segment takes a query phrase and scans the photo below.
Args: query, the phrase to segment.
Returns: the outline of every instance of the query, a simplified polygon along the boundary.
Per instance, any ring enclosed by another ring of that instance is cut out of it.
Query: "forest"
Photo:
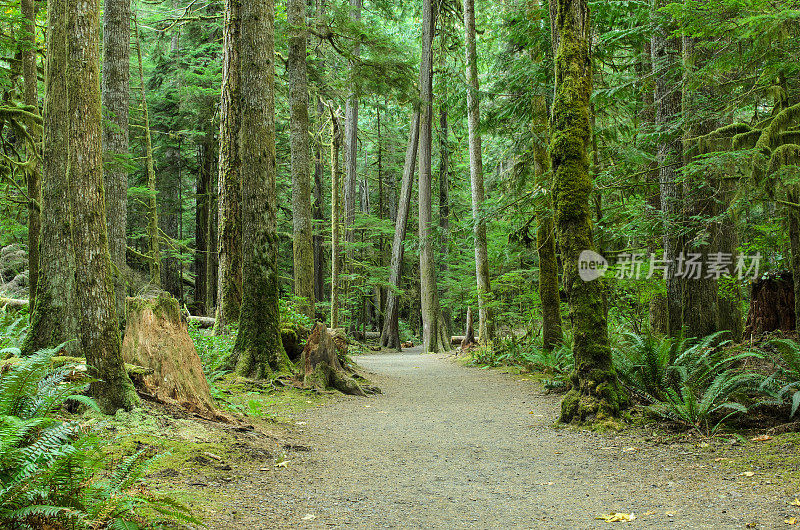
[[[778,528],[800,521],[800,97],[800,4],[783,0],[538,0],[389,2],[378,0],[0,0],[0,528],[475,528],[593,528],[631,520],[651,528]]]

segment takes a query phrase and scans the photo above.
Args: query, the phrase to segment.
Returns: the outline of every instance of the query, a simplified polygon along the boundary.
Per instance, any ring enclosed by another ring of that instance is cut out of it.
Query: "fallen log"
[[[7,307],[14,309],[23,309],[28,307],[29,301],[25,299],[16,299],[4,298],[0,297],[0,309]]]
[[[214,327],[215,323],[215,318],[211,317],[191,316],[191,314],[188,318],[188,322],[198,324],[199,328],[204,329],[209,329]]]
[[[451,339],[451,345],[454,346],[460,346],[465,337],[463,335],[461,336],[452,336]]]

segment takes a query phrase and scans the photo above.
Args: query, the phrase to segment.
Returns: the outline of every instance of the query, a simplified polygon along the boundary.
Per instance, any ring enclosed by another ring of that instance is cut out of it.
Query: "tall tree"
[[[494,326],[492,310],[489,306],[491,298],[486,227],[486,220],[482,211],[484,198],[484,187],[479,106],[479,87],[477,65],[475,17],[474,0],[464,0],[464,9],[465,41],[468,86],[467,99],[470,162],[471,189],[475,247],[475,259],[479,312],[479,342],[492,341],[494,334]]]
[[[119,325],[116,315],[103,195],[104,191],[102,153],[102,121],[100,89],[99,26],[99,0],[87,0],[68,4],[68,36],[67,84],[69,127],[69,161],[67,175],[70,187],[70,204],[72,211],[72,236],[75,259],[75,279],[79,348],[85,355],[90,374],[97,380],[91,384],[91,392],[104,411],[111,412],[121,408],[128,410],[138,404],[138,398],[122,361]]]
[[[129,0],[106,0],[104,5],[103,32],[103,59],[102,104],[104,111],[103,143],[106,157],[104,178],[107,225],[109,240],[109,250],[114,270],[114,287],[117,316],[124,321],[126,290],[125,284],[127,205],[129,151],[129,129],[131,9]]]
[[[307,35],[305,9],[306,4],[304,0],[290,0],[287,5],[287,16],[290,29],[288,62],[287,66],[290,86],[290,96],[292,200],[294,281],[294,294],[304,300],[299,311],[311,319],[315,320],[314,265],[314,256],[312,246],[312,223],[311,200],[308,92],[306,54]]]
[[[355,60],[351,60],[349,66],[349,91],[345,111],[344,138],[344,161],[345,169],[344,190],[345,260],[347,273],[352,275],[355,258],[355,234],[356,198],[358,191],[357,159],[358,145],[359,94],[356,78],[357,60],[360,54],[360,37],[354,45],[351,53]],[[355,23],[360,22],[361,14],[362,0],[350,0],[350,16]],[[346,297],[350,296],[350,284],[346,281],[345,290]],[[351,324],[355,326],[355,320],[351,319]],[[351,313],[355,317],[355,310]]]
[[[220,112],[221,131],[220,138],[218,194],[219,217],[218,226],[218,289],[215,334],[225,333],[228,327],[239,320],[242,301],[242,287],[241,184],[240,132],[241,122],[240,97],[240,69],[241,23],[240,18],[241,0],[225,0],[225,18],[223,52],[223,79]]]
[[[439,218],[440,248],[441,256],[440,271],[442,279],[446,279],[449,273],[449,248],[451,207],[450,202],[450,154],[448,114],[446,106],[440,106],[439,113],[440,155],[439,180]],[[448,338],[452,333],[452,316],[448,307],[442,307],[442,320],[444,324],[445,334]],[[447,291],[443,287],[440,291],[441,296],[446,297]]]
[[[28,355],[45,348],[53,348],[65,342],[67,351],[72,352],[75,348],[74,340],[77,332],[77,313],[75,305],[75,258],[72,246],[72,226],[67,175],[70,129],[66,78],[67,66],[67,0],[48,0],[48,48],[45,84],[46,88],[43,117],[42,205],[44,214],[42,218],[40,280],[37,285],[37,295],[30,319],[30,328],[22,347],[23,354]]]
[[[682,151],[680,128],[681,104],[681,78],[680,73],[681,51],[681,38],[673,36],[674,28],[670,18],[658,10],[669,2],[656,0],[654,4],[655,26],[651,41],[652,66],[654,75],[655,127],[659,134],[656,159],[659,167],[658,173],[663,222],[663,237],[664,255],[667,265],[667,297],[668,333],[674,337],[681,333],[683,322],[683,280],[676,275],[677,256],[682,252],[682,242],[680,222],[683,208],[683,194],[679,180]]]
[[[275,372],[289,372],[291,364],[281,342],[278,287],[278,250],[275,139],[274,64],[274,5],[272,0],[250,0],[241,5],[241,147],[242,205],[242,245],[245,250],[243,262],[244,289],[239,331],[233,352],[236,362],[236,373],[248,377],[263,378]]]
[[[408,145],[405,158],[400,195],[395,222],[395,228],[390,265],[390,282],[384,314],[384,323],[381,338],[381,346],[400,350],[399,319],[399,292],[402,275],[404,244],[407,227],[419,141],[420,113],[418,107],[414,111],[410,127]]]
[[[28,254],[29,276],[29,296],[31,308],[35,304],[35,300],[39,273],[39,251],[41,224],[41,188],[40,169],[37,160],[39,153],[32,143],[28,148],[28,158],[30,165],[26,171],[28,202]],[[28,111],[34,114],[38,114],[38,88],[36,30],[36,8],[34,0],[21,0],[20,5],[23,21],[23,34],[20,40],[24,85],[24,101]],[[34,121],[30,118],[27,125],[31,135],[35,140],[38,135],[35,131]]]
[[[552,111],[553,130],[550,151],[555,182],[554,189],[557,228],[564,264],[564,283],[569,295],[569,307],[573,330],[574,373],[572,377],[572,388],[563,401],[561,418],[562,422],[604,420],[618,415],[623,399],[613,366],[608,334],[603,286],[599,281],[583,281],[578,274],[578,258],[583,251],[594,249],[590,206],[589,201],[593,186],[589,172],[588,145],[590,138],[590,124],[591,62],[588,50],[589,28],[589,8],[586,0],[554,0],[556,4],[555,23],[555,93]]]
[[[420,280],[423,334],[423,350],[427,352],[447,351],[448,340],[444,336],[438,293],[437,280],[436,253],[434,249],[434,232],[432,224],[432,121],[433,115],[432,76],[433,42],[436,14],[431,0],[423,0],[422,25],[422,51],[419,78],[420,102],[419,165],[419,228],[420,250]]]
[[[339,326],[339,313],[341,302],[341,273],[342,263],[341,240],[341,177],[339,165],[339,154],[341,146],[342,137],[339,117],[336,111],[330,105],[331,123],[331,185],[332,189],[331,206],[331,305],[330,325],[333,329]]]

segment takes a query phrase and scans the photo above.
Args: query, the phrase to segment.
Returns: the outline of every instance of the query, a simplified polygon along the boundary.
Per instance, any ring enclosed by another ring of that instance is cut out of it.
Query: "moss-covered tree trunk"
[[[241,120],[240,101],[240,53],[241,41],[240,0],[225,0],[225,19],[223,49],[223,79],[220,112],[220,140],[218,194],[219,223],[218,230],[218,289],[215,334],[224,334],[230,325],[239,320],[243,295],[242,290],[241,180],[240,133]]]
[[[420,115],[419,110],[415,109],[410,126],[408,143],[403,172],[400,195],[395,222],[395,228],[390,265],[390,287],[387,293],[387,298],[384,315],[384,323],[381,338],[381,346],[401,350],[399,331],[399,292],[401,278],[405,239],[407,228],[419,140],[419,133]]]
[[[307,78],[305,0],[290,0],[287,5],[287,16],[290,29],[288,63],[287,67],[290,83],[290,106],[292,197],[294,285],[294,294],[303,300],[299,310],[313,321],[315,317],[314,304],[314,256],[312,248],[312,223],[311,200],[309,126],[309,103]]]
[[[466,61],[467,68],[466,73],[468,85],[467,99],[472,207],[474,229],[476,277],[477,281],[479,314],[478,339],[482,342],[491,341],[494,336],[494,324],[493,313],[489,305],[491,298],[485,215],[483,211],[484,191],[484,183],[480,126],[479,95],[479,87],[477,63],[475,15],[474,0],[464,0],[464,14]]]
[[[555,23],[558,41],[555,57],[556,88],[553,106],[551,157],[555,181],[554,192],[557,228],[565,268],[564,279],[569,295],[569,307],[573,330],[573,345],[575,369],[572,379],[573,387],[562,402],[561,422],[598,421],[618,416],[623,399],[612,363],[602,285],[599,281],[584,282],[578,275],[578,259],[582,251],[594,249],[589,199],[594,186],[589,174],[587,148],[590,137],[589,98],[591,90],[591,63],[588,52],[589,10],[587,0],[557,0]]]
[[[241,5],[241,147],[242,205],[242,246],[246,251],[243,257],[243,295],[239,331],[233,352],[236,363],[236,373],[245,377],[264,378],[275,372],[291,372],[291,364],[281,342],[278,290],[278,251],[274,101],[274,5],[272,0],[251,0]]]
[[[130,0],[105,0],[103,18],[103,69],[102,92],[104,118],[103,139],[105,150],[105,172],[104,177],[106,210],[109,239],[109,249],[113,266],[114,286],[117,316],[124,321],[126,290],[125,286],[126,252],[127,201],[129,152],[130,49],[131,17]]]
[[[67,0],[50,0],[48,7],[48,48],[45,84],[46,90],[43,117],[42,205],[43,209],[40,255],[41,266],[35,304],[32,308],[30,328],[22,347],[23,355],[29,355],[41,349],[54,347],[76,338],[77,318],[75,303],[75,264],[72,246],[71,218],[68,182],[65,178],[68,163],[69,119],[66,78],[67,58]],[[75,341],[65,346],[71,354],[75,348]]]
[[[67,176],[69,182],[73,224],[72,235],[76,269],[75,281],[80,351],[85,354],[90,374],[98,380],[91,385],[91,392],[105,412],[112,412],[120,408],[128,410],[138,404],[138,398],[122,361],[119,325],[116,314],[105,214],[102,149],[102,120],[100,91],[99,24],[99,0],[86,0],[69,4],[68,10],[69,29],[68,34],[67,89],[69,105],[69,162]]]
[[[342,254],[341,247],[341,227],[342,223],[341,214],[342,203],[341,194],[341,176],[339,164],[339,156],[342,137],[339,117],[336,111],[331,106],[331,184],[332,188],[331,209],[331,304],[330,325],[333,329],[339,326],[339,309],[340,311]]]
[[[789,207],[787,213],[788,230],[790,243],[791,259],[794,293],[794,302],[795,330],[800,331],[800,212],[797,208]],[[792,190],[787,194],[788,202],[799,205],[800,195],[796,190]]]
[[[39,154],[38,149],[33,145],[28,145],[28,160],[32,161],[26,171],[28,199],[28,234],[29,298],[30,306],[34,307],[39,274],[39,252],[41,225],[41,180],[40,167],[36,159]],[[23,30],[20,40],[20,46],[24,84],[24,103],[34,114],[38,114],[38,80],[36,55],[37,51],[36,42],[36,8],[34,0],[20,0],[20,7],[23,18]],[[27,127],[33,139],[40,139],[33,120],[28,120]]]

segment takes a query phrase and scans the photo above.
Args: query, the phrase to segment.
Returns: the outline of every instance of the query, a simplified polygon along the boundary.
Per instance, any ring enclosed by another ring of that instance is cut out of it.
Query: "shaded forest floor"
[[[706,439],[636,426],[618,434],[554,427],[561,396],[543,394],[541,385],[524,376],[463,366],[446,355],[421,355],[417,348],[398,354],[374,354],[355,358],[384,393],[366,398],[306,394],[291,389],[268,392],[238,387],[232,395],[249,414],[255,428],[226,426],[163,413],[116,419],[136,424],[146,434],[129,436],[128,443],[138,446],[150,443],[171,449],[147,480],[152,489],[173,490],[173,496],[190,504],[211,528],[602,528],[609,524],[595,517],[612,512],[636,513],[632,526],[644,528],[772,528],[788,526],[784,521],[800,515],[800,507],[790,504],[800,492],[800,434],[776,434],[762,443],[731,435]]]

